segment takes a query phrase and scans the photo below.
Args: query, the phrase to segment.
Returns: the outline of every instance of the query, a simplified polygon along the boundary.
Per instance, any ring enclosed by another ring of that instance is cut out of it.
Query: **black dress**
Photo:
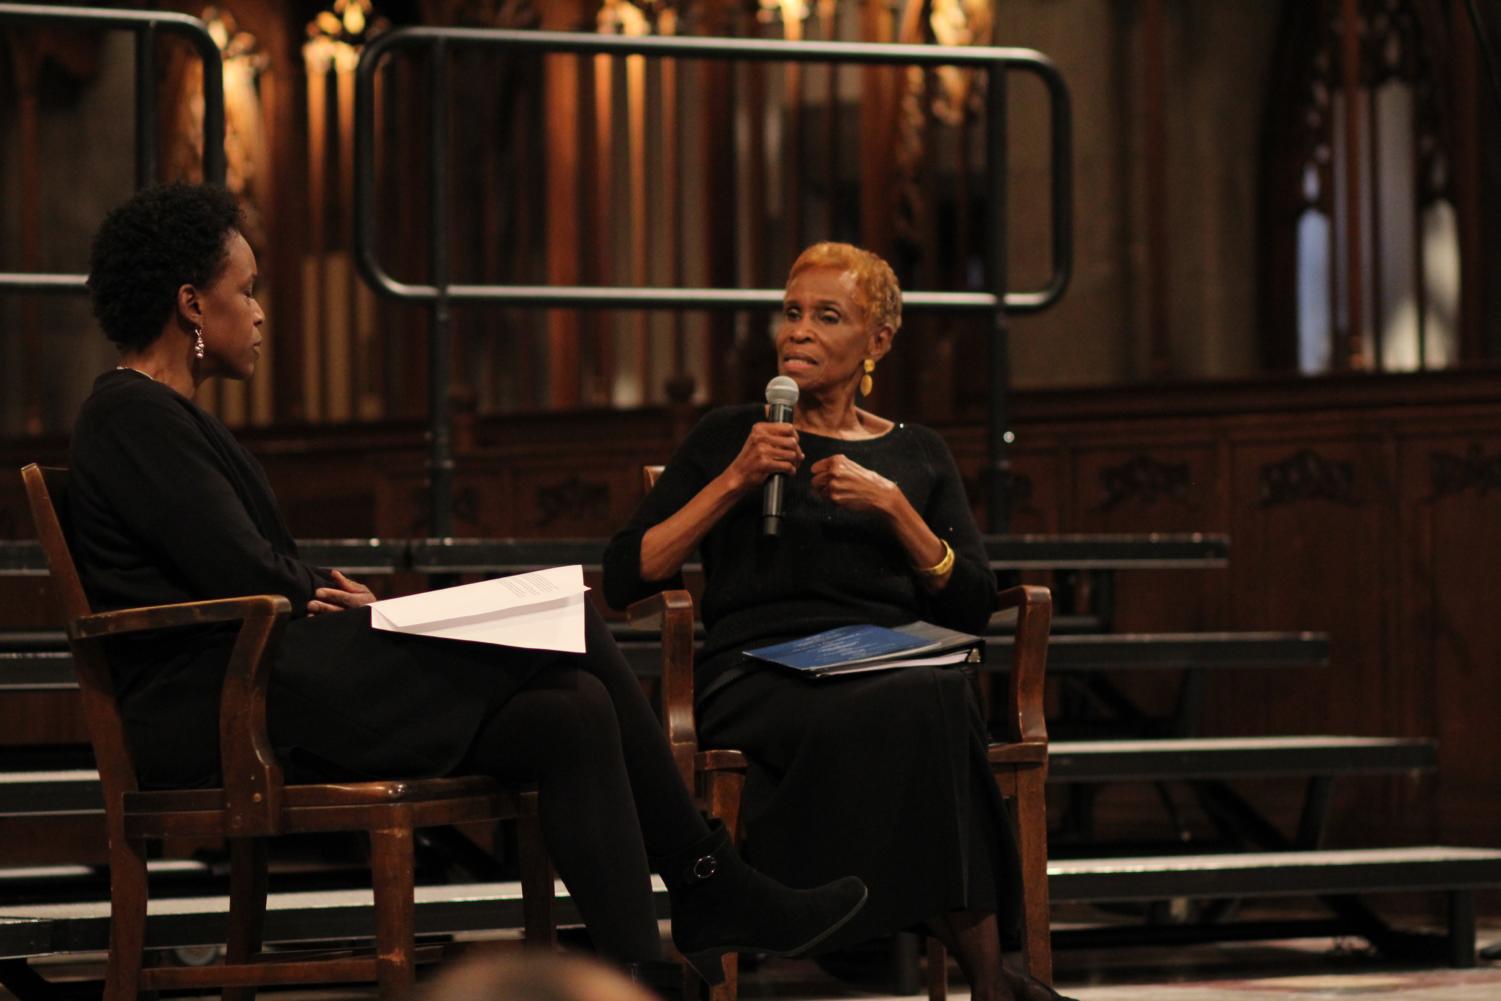
[[[167,387],[129,369],[102,374],[78,416],[72,438],[70,504],[76,557],[87,593],[98,610],[260,593],[286,595],[293,611],[273,664],[268,709],[271,738],[291,777],[304,780],[448,774],[460,764],[482,722],[523,686],[549,655],[509,650],[502,659],[493,646],[407,636],[371,630],[365,608],[308,618],[304,610],[316,587],[331,585],[325,572],[301,562],[261,466],[217,419]],[[206,785],[218,782],[218,699],[236,625],[186,629],[114,641],[110,656],[129,740],[142,782],[149,785]]]
[[[747,857],[766,872],[792,885],[812,885],[847,872],[864,878],[871,890],[866,908],[829,945],[840,945],[914,926],[929,917],[953,909],[995,910],[1008,939],[1016,933],[1019,886],[1015,841],[985,759],[988,732],[966,675],[951,668],[902,669],[821,681],[743,659],[742,650],[852,623],[895,625],[921,618],[968,632],[982,632],[994,607],[995,583],[952,456],[936,432],[904,423],[877,439],[841,440],[800,432],[805,461],[787,485],[781,536],[769,541],[760,534],[760,493],[748,497],[714,525],[699,547],[706,580],[701,610],[707,635],[695,672],[700,734],[706,745],[744,749],[751,761],[741,812]],[[605,597],[616,608],[680,581],[645,582],[640,577],[640,545],[645,531],[677,511],[732,462],[763,409],[755,404],[708,413],[684,442],[632,519],[612,540],[605,558]],[[878,516],[842,509],[811,492],[811,465],[838,452],[897,483],[931,529],[956,550],[953,574],[943,590],[929,595],[913,573],[906,552]]]

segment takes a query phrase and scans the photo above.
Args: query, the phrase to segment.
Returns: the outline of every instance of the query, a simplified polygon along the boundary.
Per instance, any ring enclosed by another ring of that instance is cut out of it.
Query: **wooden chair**
[[[266,719],[270,656],[291,607],[285,596],[259,595],[94,613],[89,606],[69,550],[65,528],[67,471],[30,465],[21,470],[29,503],[64,617],[104,796],[111,884],[111,918],[105,1001],[133,1001],[139,993],[165,989],[222,987],[226,1001],[249,1001],[257,985],[377,981],[383,1001],[409,997],[415,984],[413,828],[515,818],[520,829],[525,937],[528,945],[552,945],[553,879],[542,843],[535,792],[512,793],[484,776],[323,784],[287,784],[267,738]],[[144,631],[232,621],[242,622],[225,677],[219,708],[223,788],[140,791],[105,655],[105,638]],[[267,892],[266,837],[280,834],[364,830],[369,834],[375,915],[374,956],[260,953]],[[195,968],[143,967],[147,905],[146,842],[176,837],[227,839],[231,855],[228,930],[224,963]]]
[[[1012,666],[1007,687],[1003,735],[988,747],[988,758],[1001,794],[1010,801],[1021,857],[1022,879],[1023,958],[1027,973],[1049,984],[1052,979],[1047,862],[1047,820],[1044,790],[1047,773],[1047,737],[1044,710],[1045,667],[1051,619],[1051,595],[1046,587],[1023,585],[998,592],[997,610],[1017,609]],[[738,832],[740,799],[747,765],[744,753],[734,750],[698,750],[693,693],[693,598],[686,590],[668,590],[635,603],[626,612],[634,627],[660,629],[662,646],[661,702],[670,745],[681,773],[707,813],[721,820],[733,838]],[[947,997],[947,957],[944,945],[930,937],[927,943],[929,998],[939,1001]],[[737,992],[737,969],[732,953],[726,957],[726,982],[710,994],[713,1001],[733,1001]],[[647,466],[642,468],[644,488],[650,491],[663,467]]]

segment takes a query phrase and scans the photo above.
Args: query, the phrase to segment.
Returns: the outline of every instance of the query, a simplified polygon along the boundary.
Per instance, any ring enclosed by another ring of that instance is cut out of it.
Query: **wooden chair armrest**
[[[261,609],[268,609],[274,614],[289,615],[290,603],[285,597],[277,595],[255,595],[249,596],[130,608],[80,616],[67,625],[69,634],[77,639],[95,639],[144,631],[240,620]]]
[[[247,609],[227,666],[221,694],[220,715],[220,749],[229,835],[234,836],[277,834],[282,827],[283,775],[267,733],[267,695],[272,655],[291,606],[285,597],[260,595]]]
[[[730,749],[713,749],[699,752],[696,757],[696,763],[699,771],[727,771],[744,772],[748,770],[749,762],[742,751]]]
[[[267,734],[266,707],[270,655],[292,608],[288,599],[277,594],[238,597],[133,608],[80,616],[68,624],[68,631],[75,640],[92,640],[162,629],[235,621],[241,623],[224,676],[220,705],[220,761],[224,784],[224,804],[228,812],[228,829],[231,836],[275,834],[282,826],[283,777]]]
[[[1000,592],[997,597],[997,609],[1017,608],[1017,616],[1012,668],[1008,682],[1004,742],[1047,742],[1044,706],[1046,657],[1051,621],[1051,594],[1047,588],[1034,585],[1020,585]]]
[[[660,630],[662,655],[661,690],[662,713],[669,743],[680,771],[689,789],[694,788],[694,761],[697,750],[696,727],[694,717],[693,664],[693,598],[687,590],[674,589],[661,592],[634,603],[627,610],[628,622],[639,628],[656,628]]]
[[[692,626],[692,596],[687,590],[676,589],[662,591],[632,603],[626,609],[627,622],[632,628],[665,631],[667,618],[673,610],[686,608],[689,619],[690,631]]]
[[[987,759],[992,766],[999,765],[1039,764],[1047,760],[1047,742],[1028,742],[1020,743],[992,744],[987,747]]]

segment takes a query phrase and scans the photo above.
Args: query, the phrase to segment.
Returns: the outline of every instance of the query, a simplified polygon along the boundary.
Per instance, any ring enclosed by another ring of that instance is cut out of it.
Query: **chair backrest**
[[[31,514],[48,566],[52,589],[59,599],[82,697],[86,723],[105,795],[106,811],[112,831],[121,820],[121,796],[138,788],[135,770],[130,758],[123,724],[102,639],[76,639],[74,623],[92,612],[69,548],[67,519],[69,471],[64,468],[44,468],[32,463],[21,470]]]

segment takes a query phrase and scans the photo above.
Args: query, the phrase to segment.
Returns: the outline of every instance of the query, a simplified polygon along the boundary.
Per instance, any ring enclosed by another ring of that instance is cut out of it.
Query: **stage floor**
[[[1210,944],[1166,948],[1144,947],[1061,951],[1057,956],[1057,988],[1082,1001],[1319,1001],[1371,998],[1383,1001],[1494,1001],[1501,998],[1501,962],[1481,962],[1477,968],[1415,967],[1388,962],[1370,954],[1361,940],[1309,939],[1277,942]],[[767,960],[744,970],[741,997],[780,1001],[898,1001],[922,995],[894,995],[882,984],[883,964],[845,964],[835,973],[811,960]],[[361,1001],[375,997],[374,989],[352,989],[264,991],[262,995],[288,1001]],[[42,964],[39,968],[46,976],[100,976],[99,957],[73,957],[71,961]],[[1481,946],[1501,942],[1501,921],[1481,921],[1478,939]],[[956,969],[951,967],[950,998],[960,1001],[970,996]],[[0,988],[0,1000],[13,1001],[12,995]]]
[[[1332,999],[1370,998],[1385,1001],[1496,1001],[1501,998],[1501,963],[1484,963],[1473,969],[1413,968],[1387,963],[1328,938],[1247,945],[1201,945],[1166,949],[1141,948],[1066,953],[1058,957],[1056,986],[1067,995],[1085,1001],[1328,1001]],[[854,998],[870,1001],[912,997],[879,993],[875,985],[862,986],[836,980],[808,961],[774,961],[762,965],[743,980],[741,997],[787,1001],[819,1001]],[[952,970],[950,999],[968,999],[967,987]],[[1482,944],[1501,939],[1501,926],[1483,929]]]

